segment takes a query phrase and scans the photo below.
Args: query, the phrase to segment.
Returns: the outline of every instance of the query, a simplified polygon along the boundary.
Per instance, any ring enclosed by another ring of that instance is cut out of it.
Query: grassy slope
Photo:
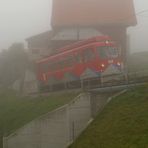
[[[119,97],[115,98],[108,104],[104,110],[87,129],[76,141],[70,148],[148,148],[148,92],[148,86],[137,88],[133,90],[130,90],[125,94]]]
[[[4,92],[6,93],[0,93],[0,148],[2,147],[2,137],[3,135],[7,135],[11,133],[17,129],[21,127],[28,122],[36,118],[41,115],[46,113],[54,109],[67,103],[74,98],[77,94],[75,93],[67,93],[60,95],[62,94],[54,94],[44,97],[38,97],[34,98],[28,97],[22,97],[18,96],[14,93],[10,92],[8,93]]]

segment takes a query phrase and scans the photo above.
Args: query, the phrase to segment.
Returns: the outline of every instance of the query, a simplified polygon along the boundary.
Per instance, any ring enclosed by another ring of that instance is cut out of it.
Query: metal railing
[[[90,80],[81,80],[82,86],[81,84],[81,89],[88,90],[88,89],[99,88],[109,87],[123,85],[133,84],[140,83],[144,83],[148,82],[148,70],[140,70],[142,71],[137,71],[125,73],[121,73],[116,75],[112,75],[102,76],[100,78],[100,83],[97,83],[93,85],[92,84],[91,86],[89,82]],[[94,78],[94,80],[94,81],[98,79]],[[93,80],[92,78],[91,81],[92,80]]]

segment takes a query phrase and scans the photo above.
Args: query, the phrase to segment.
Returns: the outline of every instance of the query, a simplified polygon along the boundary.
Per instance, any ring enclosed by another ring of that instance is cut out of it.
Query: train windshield
[[[99,57],[104,58],[114,58],[118,57],[119,53],[118,54],[118,49],[113,47],[108,47],[110,46],[106,47],[108,46],[105,46],[101,47],[97,47],[97,52],[99,55]]]

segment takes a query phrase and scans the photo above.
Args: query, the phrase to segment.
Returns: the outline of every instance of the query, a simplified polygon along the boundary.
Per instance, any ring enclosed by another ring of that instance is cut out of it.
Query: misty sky
[[[8,47],[14,42],[22,42],[26,38],[48,30],[50,29],[51,6],[51,0],[0,0],[0,49],[3,49]],[[129,35],[130,33],[131,39],[131,46],[132,52],[135,52],[141,50],[146,50],[148,51],[147,41],[148,35],[148,11],[138,16],[137,15],[138,21],[138,25],[135,27],[130,27],[128,30]],[[134,0],[135,2],[135,6],[136,12],[138,12],[142,10],[148,10],[148,0]]]

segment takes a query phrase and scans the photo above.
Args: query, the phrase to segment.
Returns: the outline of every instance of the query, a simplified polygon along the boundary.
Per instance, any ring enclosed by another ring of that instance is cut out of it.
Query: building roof
[[[53,31],[51,30],[49,31],[47,31],[33,36],[30,37],[24,40],[28,41],[26,42],[30,41],[34,41],[35,39],[35,41],[39,40],[43,39],[41,40],[51,38],[53,34]]]
[[[133,2],[133,0],[53,0],[52,22],[52,26],[55,27],[81,26],[85,26],[112,25],[124,25],[128,26],[135,25],[136,23],[136,19],[134,7]]]

